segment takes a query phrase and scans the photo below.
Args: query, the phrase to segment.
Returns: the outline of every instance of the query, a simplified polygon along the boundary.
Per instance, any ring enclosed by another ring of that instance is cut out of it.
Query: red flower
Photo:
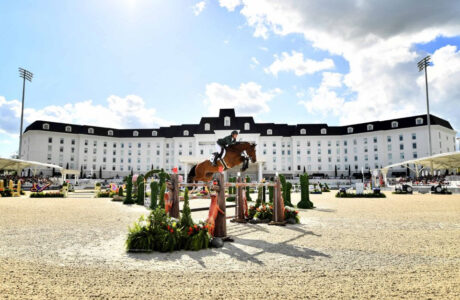
[[[197,229],[197,225],[195,223],[194,228]]]
[[[173,233],[174,232],[171,228],[170,232]]]

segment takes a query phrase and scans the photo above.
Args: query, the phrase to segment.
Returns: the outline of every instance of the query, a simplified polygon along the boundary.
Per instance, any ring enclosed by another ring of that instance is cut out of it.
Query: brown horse
[[[243,153],[245,152],[253,164],[256,162],[256,152],[255,150],[256,144],[245,142],[239,142],[230,146],[226,150],[226,154],[224,160],[228,168],[232,168],[239,165],[244,162],[245,158],[244,159]],[[217,161],[217,166],[214,167],[210,161],[211,160],[206,160],[192,167],[188,175],[188,182],[201,181],[208,182],[212,180],[214,173],[217,173],[219,171],[219,167],[223,167],[221,161]]]

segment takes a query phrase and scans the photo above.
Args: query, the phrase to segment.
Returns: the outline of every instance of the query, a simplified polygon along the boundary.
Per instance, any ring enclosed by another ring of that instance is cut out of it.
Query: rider
[[[221,139],[218,139],[215,146],[217,152],[213,153],[214,157],[212,161],[212,166],[217,166],[217,161],[221,156],[223,153],[224,149],[228,148],[227,147],[236,143],[236,139],[239,133],[235,130],[230,133],[232,134]]]

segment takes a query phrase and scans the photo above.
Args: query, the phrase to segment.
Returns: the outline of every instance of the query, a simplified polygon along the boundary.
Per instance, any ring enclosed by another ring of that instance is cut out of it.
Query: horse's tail
[[[194,165],[191,169],[189,173],[188,172],[187,183],[193,183],[194,178],[196,174],[195,171],[197,165]]]

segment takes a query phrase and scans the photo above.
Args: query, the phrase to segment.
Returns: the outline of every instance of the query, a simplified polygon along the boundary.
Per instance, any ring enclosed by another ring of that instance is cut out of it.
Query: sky
[[[257,122],[295,123],[326,123],[330,125],[343,125],[426,113],[424,73],[418,71],[417,62],[427,55],[431,55],[428,77],[431,113],[448,120],[457,131],[460,127],[460,1],[396,0],[375,1],[347,0],[298,1],[294,0],[206,0],[202,1],[174,0],[109,0],[49,1],[18,0],[0,2],[0,156],[7,157],[18,151],[22,80],[18,75],[18,66],[34,73],[33,81],[26,83],[24,122],[26,126],[37,119],[118,128],[150,128],[174,124],[197,123],[202,116],[216,116],[219,108],[235,108],[238,115],[252,115]]]

